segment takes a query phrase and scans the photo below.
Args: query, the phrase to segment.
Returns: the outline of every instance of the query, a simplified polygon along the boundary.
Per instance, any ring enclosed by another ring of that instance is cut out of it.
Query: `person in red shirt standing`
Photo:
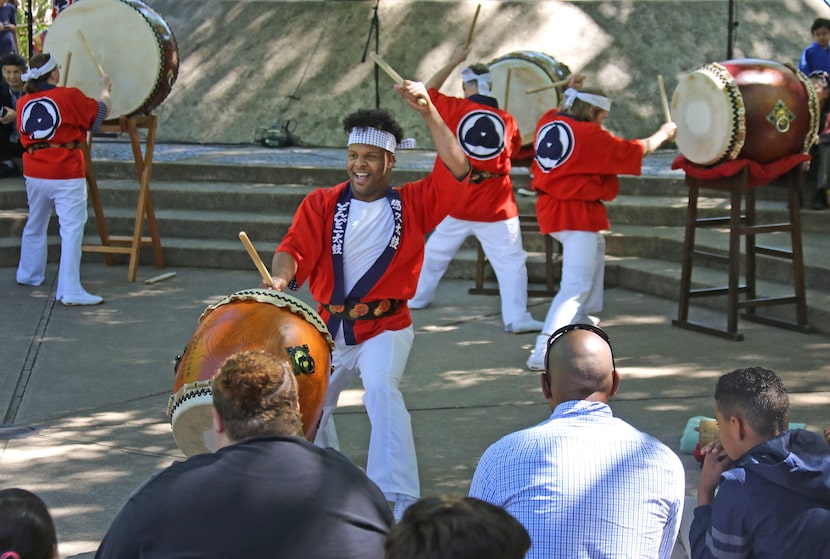
[[[339,447],[333,416],[340,393],[359,374],[365,390],[363,400],[371,425],[366,472],[393,505],[396,520],[421,494],[411,419],[399,387],[415,334],[407,302],[414,294],[423,257],[425,234],[439,223],[468,187],[470,165],[430,99],[423,83],[408,81],[395,87],[410,107],[418,112],[431,133],[438,156],[432,172],[424,178],[393,189],[390,176],[396,160],[396,148],[405,147],[402,128],[387,111],[364,109],[348,115],[343,122],[348,138],[346,169],[349,180],[330,188],[320,188],[310,192],[300,204],[289,230],[278,246],[272,261],[272,282],[263,286],[277,290],[295,289],[308,279],[309,289],[336,344],[332,357],[333,370],[315,443],[322,447]]]
[[[611,100],[599,89],[578,90],[571,86],[565,92],[559,108],[546,112],[536,125],[535,156],[531,166],[532,186],[538,195],[536,210],[541,232],[550,235],[562,244],[563,261],[560,289],[552,302],[541,334],[537,338],[534,350],[527,362],[527,367],[532,370],[543,370],[547,339],[552,333],[564,326],[575,323],[599,323],[596,319],[588,314],[602,311],[603,296],[605,241],[601,231],[610,228],[604,201],[614,200],[620,190],[617,174],[641,175],[643,156],[654,152],[663,142],[676,138],[677,126],[671,122],[663,124],[657,132],[645,139],[627,140],[615,136],[601,127],[611,108]]]
[[[85,161],[82,146],[87,132],[98,130],[109,112],[112,80],[107,74],[101,77],[101,92],[98,100],[88,97],[76,88],[59,87],[60,68],[51,54],[43,53],[32,57],[29,70],[24,76],[26,94],[17,101],[17,125],[24,151],[23,162],[29,208],[29,215],[22,235],[21,256],[16,276],[18,284],[38,286],[44,281],[47,255],[47,228],[53,205],[59,218],[61,247],[56,299],[66,306],[100,304],[103,299],[86,291],[80,283],[80,266],[83,232],[87,219],[87,186],[85,178]]]
[[[518,212],[511,181],[511,156],[521,148],[521,138],[517,123],[511,115],[498,107],[498,101],[490,95],[492,85],[488,66],[477,63],[462,70],[464,98],[448,97],[438,91],[454,68],[468,56],[469,49],[459,46],[446,66],[442,68],[425,84],[432,100],[448,127],[455,133],[457,140],[473,167],[470,187],[467,193],[430,235],[426,245],[424,262],[415,296],[409,303],[410,308],[421,309],[432,303],[438,285],[450,262],[466,238],[473,235],[478,239],[496,274],[500,293],[502,318],[506,332],[539,332],[543,324],[533,319],[527,308],[527,254],[523,248]]]

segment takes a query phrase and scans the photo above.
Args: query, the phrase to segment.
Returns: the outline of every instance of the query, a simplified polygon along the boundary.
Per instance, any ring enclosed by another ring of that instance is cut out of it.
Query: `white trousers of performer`
[[[553,300],[546,317],[543,333],[548,336],[561,327],[577,322],[587,322],[587,314],[600,312],[603,307],[604,274],[605,270],[605,238],[601,233],[595,232],[566,230],[553,233],[550,235],[562,244],[562,268],[560,288]]]
[[[363,399],[371,425],[366,474],[379,486],[389,501],[395,501],[398,494],[420,497],[419,477],[410,415],[406,408],[399,386],[414,338],[413,326],[401,330],[386,331],[357,345],[347,346],[343,342],[341,333],[337,337],[336,348],[332,356],[334,371],[329,382],[320,425],[314,442],[317,446],[339,448],[337,435],[332,414],[335,410],[340,392],[349,386],[358,373],[361,378],[365,392]]]
[[[434,298],[437,287],[449,264],[466,238],[473,235],[477,238],[496,275],[500,293],[502,318],[506,327],[516,321],[533,320],[527,309],[527,287],[528,281],[526,265],[527,254],[523,249],[519,218],[515,217],[505,220],[493,222],[481,222],[461,220],[447,216],[436,228],[427,240],[423,266],[421,271],[415,296],[409,302],[410,308],[423,308],[430,304]]]
[[[84,178],[70,179],[45,179],[25,177],[29,209],[28,218],[22,235],[21,256],[16,277],[19,284],[38,286],[44,282],[47,257],[47,229],[53,205],[59,220],[61,247],[56,299],[86,294],[80,282],[80,264],[84,229],[87,221],[87,186]]]

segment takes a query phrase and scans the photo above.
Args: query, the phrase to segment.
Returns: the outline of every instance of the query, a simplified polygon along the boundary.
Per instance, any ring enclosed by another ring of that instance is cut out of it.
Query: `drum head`
[[[112,79],[111,104],[109,118],[149,112],[163,100],[169,92],[178,70],[178,52],[172,57],[170,50],[176,48],[172,34],[159,15],[138,0],[84,0],[74,3],[64,10],[49,29],[44,44],[44,52],[50,53],[61,64],[66,64],[68,52],[72,52],[68,68],[64,68],[67,87],[76,87],[90,97],[97,99],[100,93],[100,72],[87,49],[87,45],[102,68]]]
[[[681,78],[673,95],[671,113],[678,128],[676,142],[680,152],[691,162],[701,165],[713,165],[724,159],[733,159],[743,146],[745,134],[744,111],[740,93],[728,72],[712,67],[705,67],[687,74]]]
[[[561,98],[561,88],[553,88],[528,95],[527,91],[549,85],[565,78],[570,74],[569,69],[546,54],[532,51],[517,51],[497,58],[489,63],[493,86],[492,96],[498,100],[500,108],[510,113],[516,120],[522,139],[522,145],[533,144],[537,122],[545,112],[558,106]]]

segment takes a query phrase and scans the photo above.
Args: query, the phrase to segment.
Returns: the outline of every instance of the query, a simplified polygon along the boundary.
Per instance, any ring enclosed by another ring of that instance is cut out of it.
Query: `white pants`
[[[422,308],[428,305],[434,298],[437,287],[449,264],[466,238],[473,235],[477,238],[492,266],[497,278],[500,293],[502,317],[505,327],[518,320],[527,320],[531,318],[527,310],[527,286],[528,282],[526,266],[527,253],[523,250],[519,218],[517,217],[495,222],[480,222],[460,220],[448,216],[440,223],[427,240],[424,261],[415,295],[410,302],[410,308]]]
[[[358,345],[346,346],[338,339],[332,358],[334,369],[328,388],[320,425],[314,442],[317,446],[338,448],[338,441],[332,414],[335,410],[340,392],[349,386],[356,374],[360,375],[365,392],[363,399],[371,425],[367,464],[367,474],[379,487],[390,501],[395,501],[395,493],[420,497],[420,484],[410,415],[406,408],[399,386],[413,341],[414,333],[413,326],[401,330],[384,332]]]
[[[546,318],[543,333],[549,335],[562,327],[575,322],[577,319],[584,320],[589,313],[600,312],[603,307],[603,299],[605,240],[601,233],[582,231],[558,231],[550,235],[562,244],[562,274],[560,288],[552,302]]]
[[[41,179],[25,176],[29,210],[28,218],[22,235],[21,256],[17,272],[17,283],[39,286],[44,281],[47,256],[47,229],[53,204],[59,220],[61,243],[61,250],[56,297],[58,301],[65,296],[71,297],[85,293],[80,281],[80,263],[84,229],[87,221],[87,186],[84,178],[72,179]]]

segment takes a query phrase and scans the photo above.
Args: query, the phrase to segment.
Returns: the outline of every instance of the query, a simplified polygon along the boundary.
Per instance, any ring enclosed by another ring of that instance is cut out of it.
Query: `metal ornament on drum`
[[[64,63],[68,51],[72,53],[66,83],[67,87],[76,87],[90,97],[98,98],[100,91],[100,76],[98,68],[89,55],[79,31],[83,34],[98,63],[112,79],[110,118],[148,114],[168,96],[178,75],[179,59],[177,45],[171,29],[159,14],[139,0],[85,0],[74,3],[62,11],[49,29],[44,42],[43,51],[49,53],[60,63]]]
[[[285,293],[262,289],[252,289],[238,292],[207,308],[200,317],[198,326],[176,366],[176,377],[167,410],[175,441],[186,456],[216,451],[212,428],[212,400],[211,379],[229,356],[242,351],[262,350],[291,363],[297,381],[304,436],[313,441],[320,419],[331,370],[331,353],[335,346],[326,326],[315,310],[299,300]]]
[[[698,165],[711,166],[730,160],[746,159],[762,164],[769,163],[790,155],[807,152],[816,140],[819,127],[819,103],[814,89],[805,75],[791,66],[767,60],[755,59],[739,59],[706,65],[681,77],[672,99],[671,114],[678,128],[676,142],[680,151],[687,160]]]
[[[488,64],[492,78],[493,86],[491,95],[497,99],[500,108],[510,113],[516,120],[522,139],[522,145],[532,145],[534,141],[536,124],[543,114],[559,105],[562,93],[561,88],[552,88],[528,94],[527,91],[550,85],[566,78],[571,74],[569,68],[545,53],[530,51],[515,51],[497,58]],[[508,70],[510,75],[508,89]]]

